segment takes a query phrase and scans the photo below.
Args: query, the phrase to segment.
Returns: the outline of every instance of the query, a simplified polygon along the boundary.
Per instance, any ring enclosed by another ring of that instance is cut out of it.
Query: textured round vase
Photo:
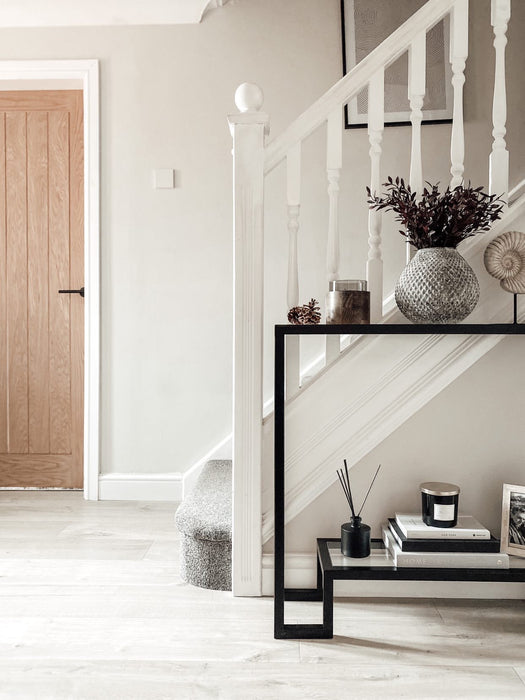
[[[453,248],[426,248],[419,250],[400,276],[395,289],[395,299],[398,307],[405,317],[415,323],[424,323],[443,324],[460,322],[473,311],[478,301],[480,293],[479,283],[472,269],[460,254]]]

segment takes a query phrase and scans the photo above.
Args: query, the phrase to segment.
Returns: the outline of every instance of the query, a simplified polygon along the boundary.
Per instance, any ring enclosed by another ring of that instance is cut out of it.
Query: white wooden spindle
[[[299,141],[288,153],[286,158],[287,172],[287,199],[288,219],[287,223],[289,244],[288,262],[287,303],[288,309],[299,304],[298,251],[297,242],[299,227],[301,176],[301,144]],[[286,397],[290,398],[298,391],[300,384],[300,336],[288,336],[286,340]]]
[[[422,32],[412,43],[409,50],[408,87],[408,95],[411,113],[410,117],[412,128],[410,171],[410,186],[413,192],[421,194],[423,190],[423,179],[421,133],[421,127],[423,116],[422,110],[426,88],[426,33]],[[407,241],[406,248],[407,264],[412,256],[413,248]]]
[[[384,127],[384,70],[382,67],[372,78],[369,84],[368,97],[368,131],[370,146],[371,173],[370,184],[372,193],[379,193],[381,188],[381,177],[380,168],[382,149],[382,142]],[[382,319],[383,289],[383,266],[381,246],[382,212],[369,210],[369,245],[367,267],[367,277],[370,294],[370,310],[372,323],[379,323]]]
[[[410,185],[412,190],[420,194],[423,188],[421,133],[421,127],[423,116],[422,110],[426,88],[426,33],[423,32],[413,41],[409,50],[408,96],[411,110],[410,118],[412,126],[412,135],[410,169]]]
[[[507,200],[509,181],[509,155],[505,142],[507,109],[506,96],[505,51],[507,40],[506,34],[511,12],[511,0],[492,0],[491,22],[494,34],[495,64],[495,73],[492,118],[493,116],[493,144],[489,164],[489,190],[491,194],[504,195]]]
[[[468,0],[457,0],[451,12],[450,51],[450,61],[452,69],[453,103],[453,117],[451,143],[451,188],[461,185],[463,181],[464,165],[464,130],[463,107],[463,88],[465,80],[464,72],[468,53]]]
[[[327,253],[327,282],[338,279],[340,258],[338,211],[339,186],[340,174],[342,166],[342,123],[341,110],[337,109],[329,115],[327,122],[327,167],[329,210]]]
[[[339,279],[340,252],[339,229],[339,214],[338,210],[340,173],[342,166],[342,138],[343,130],[341,110],[337,109],[329,115],[327,122],[327,169],[329,208],[326,268],[327,283],[326,292],[328,291],[328,282]],[[340,335],[327,335],[326,340],[326,352],[325,361],[327,365],[337,358],[340,352]]]
[[[300,142],[289,151],[286,158],[287,172],[287,197],[288,219],[287,223],[289,242],[287,298],[288,308],[298,305],[299,299],[298,265],[297,242],[297,237],[299,229],[300,197],[301,175],[301,145]]]
[[[243,84],[236,90],[235,101],[240,113],[228,116],[233,139],[234,221],[234,329],[233,390],[233,503],[232,576],[234,595],[257,596],[261,594],[261,550],[262,546],[260,485],[261,481],[262,435],[263,284],[264,271],[263,212],[264,188],[264,140],[268,125],[268,116],[260,111],[263,103],[263,93],[257,85]]]

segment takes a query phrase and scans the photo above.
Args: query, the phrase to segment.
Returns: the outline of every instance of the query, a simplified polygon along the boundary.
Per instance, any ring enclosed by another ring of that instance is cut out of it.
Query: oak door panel
[[[14,453],[28,453],[28,389],[27,300],[27,237],[26,142],[26,114],[22,112],[7,112],[5,116],[6,152],[6,167],[7,239],[7,295],[8,375],[8,451]]]
[[[7,367],[7,292],[7,263],[0,258],[0,455],[8,452],[8,428],[7,391],[8,376]],[[7,251],[6,203],[6,167],[0,167],[0,251]],[[0,114],[0,163],[6,163],[5,128],[5,114]]]
[[[69,288],[69,142],[68,136],[69,126],[68,114],[63,112],[53,112],[48,114],[49,152],[49,272],[50,289],[55,290]],[[71,298],[64,294],[50,294],[50,327],[52,331],[49,338],[50,348],[49,380],[50,388],[50,449],[52,454],[69,454],[71,450],[70,353],[70,312]]]
[[[48,198],[47,194],[48,172],[48,156],[47,141],[48,115],[44,112],[27,113],[27,179],[28,185],[27,200],[28,222],[27,232],[28,244],[28,287],[30,294],[28,301],[28,353],[29,381],[28,392],[29,414],[29,453],[48,454],[50,449],[49,428],[50,417],[49,394],[49,350],[48,337],[49,329],[48,226]]]
[[[82,95],[81,91],[0,92],[0,250],[6,250],[5,260],[0,259],[0,486],[81,488],[83,479],[83,299],[78,295],[59,294],[57,290],[83,287],[83,138]]]
[[[75,97],[76,101],[74,109],[70,110],[70,170],[69,175],[70,199],[75,205],[70,207],[70,278],[72,282],[80,281],[79,286],[84,286],[84,154],[84,134],[82,92],[77,92]],[[74,476],[76,483],[82,485],[83,481],[83,442],[84,420],[83,392],[84,384],[84,300],[75,295],[75,308],[80,312],[71,314],[71,394],[78,399],[72,402],[71,425],[72,453],[80,456],[71,466],[77,470]]]

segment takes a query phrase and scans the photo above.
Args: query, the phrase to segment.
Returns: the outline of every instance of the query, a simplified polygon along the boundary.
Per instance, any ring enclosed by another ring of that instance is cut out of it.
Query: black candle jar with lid
[[[420,484],[422,498],[422,518],[425,523],[430,526],[446,528],[457,525],[459,496],[460,490],[459,486],[453,484],[440,482],[427,482]]]

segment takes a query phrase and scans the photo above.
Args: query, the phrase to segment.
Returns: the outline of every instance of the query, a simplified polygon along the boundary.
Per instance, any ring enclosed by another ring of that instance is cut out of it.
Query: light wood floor
[[[335,640],[298,642],[273,640],[272,599],[233,599],[229,593],[201,590],[181,583],[178,571],[178,537],[173,523],[174,503],[85,502],[78,492],[0,492],[0,699],[31,699],[194,699],[253,700],[395,698],[525,698],[525,604],[520,601],[352,600],[335,602]],[[313,604],[297,603],[294,612],[302,620],[317,614]]]

